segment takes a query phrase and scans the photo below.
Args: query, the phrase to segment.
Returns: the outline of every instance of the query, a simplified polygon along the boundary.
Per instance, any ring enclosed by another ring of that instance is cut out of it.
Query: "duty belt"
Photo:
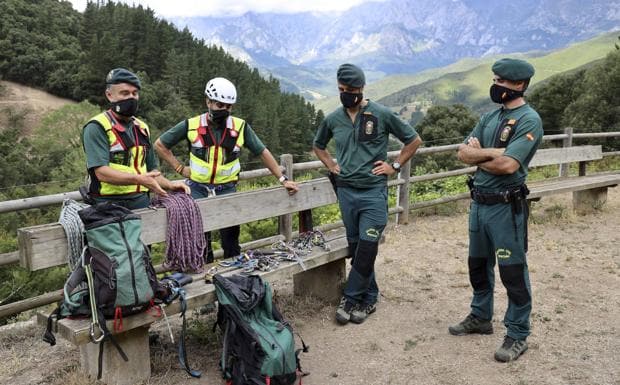
[[[503,191],[497,192],[483,192],[475,188],[472,183],[467,182],[470,189],[470,195],[473,200],[480,204],[491,205],[501,203],[513,203],[525,199],[530,192],[526,185],[524,184],[518,187]]]
[[[529,192],[529,191],[525,185],[517,189],[499,192],[489,193],[482,192],[475,189],[471,190],[470,194],[472,199],[478,203],[487,205],[491,205],[499,203],[511,203],[518,200],[525,198]]]

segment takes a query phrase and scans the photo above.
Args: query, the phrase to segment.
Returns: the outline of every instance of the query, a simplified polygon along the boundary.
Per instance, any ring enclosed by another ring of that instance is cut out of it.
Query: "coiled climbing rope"
[[[171,193],[164,197],[158,196],[153,201],[153,205],[166,207],[168,226],[166,237],[166,258],[164,265],[169,268],[183,272],[202,272],[204,264],[203,254],[206,244],[203,234],[203,229],[202,220],[199,208],[195,201],[188,195],[184,193]]]
[[[77,265],[81,263],[81,255],[84,244],[84,226],[78,214],[78,211],[89,206],[71,199],[64,199],[58,221],[64,229],[68,242],[67,247],[68,251],[67,256],[67,262],[71,272],[73,271]]]

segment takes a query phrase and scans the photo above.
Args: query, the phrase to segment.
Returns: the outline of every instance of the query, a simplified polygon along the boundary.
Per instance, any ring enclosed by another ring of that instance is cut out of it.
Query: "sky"
[[[264,12],[293,13],[308,11],[342,11],[363,3],[371,1],[386,1],[384,0],[178,0],[174,1],[168,0],[119,0],[123,3],[147,6],[154,10],[156,14],[163,17],[213,16],[217,17],[238,16],[249,11],[260,13]],[[83,11],[88,0],[69,0],[78,11]]]

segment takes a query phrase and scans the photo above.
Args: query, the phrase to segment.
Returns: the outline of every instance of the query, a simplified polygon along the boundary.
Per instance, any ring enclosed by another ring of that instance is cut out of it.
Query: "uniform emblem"
[[[498,248],[495,252],[497,258],[500,259],[508,259],[510,258],[512,253],[510,249]]]
[[[368,135],[372,134],[374,128],[374,124],[372,120],[368,120],[365,124],[365,134]]]
[[[369,237],[376,239],[378,239],[380,235],[379,231],[373,228],[370,228],[366,230],[366,235]]]
[[[535,141],[533,140],[535,139],[532,133],[528,132],[526,135],[527,139],[531,141]]]
[[[500,136],[500,141],[504,142],[507,141],[511,131],[512,127],[508,125],[503,128],[503,129]]]

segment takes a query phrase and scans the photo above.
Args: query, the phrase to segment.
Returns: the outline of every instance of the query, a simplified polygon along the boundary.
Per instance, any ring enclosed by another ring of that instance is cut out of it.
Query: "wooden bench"
[[[579,162],[578,176],[567,176],[547,179],[528,183],[530,191],[529,200],[537,200],[550,195],[572,192],[573,209],[579,214],[586,214],[601,208],[607,200],[607,189],[620,184],[620,173],[613,173],[586,175],[586,166],[588,162],[603,159],[601,145],[585,145],[579,146],[538,150],[530,163],[530,167],[535,167],[560,164],[569,164],[573,162]]]
[[[204,230],[209,231],[254,221],[298,212],[306,225],[311,224],[311,209],[336,203],[336,197],[327,178],[300,183],[300,192],[290,197],[284,188],[280,187],[230,194],[198,201],[202,215]],[[346,278],[345,259],[348,253],[347,240],[341,235],[328,241],[329,252],[315,246],[312,253],[303,259],[306,271],[297,262],[283,262],[273,271],[261,273],[265,279],[270,280],[293,276],[295,295],[313,295],[334,302],[340,297],[342,285]],[[131,384],[146,380],[150,377],[150,367],[148,331],[151,323],[161,320],[148,312],[123,318],[123,331],[115,336],[129,357],[129,362],[125,362],[110,345],[104,351],[102,381],[108,384]],[[18,229],[21,265],[31,270],[37,270],[66,264],[67,243],[64,231],[58,223]],[[98,346],[89,341],[89,319],[77,320],[63,319],[56,323],[59,335],[80,347],[81,355],[80,361],[82,369],[95,378],[97,372]],[[167,223],[165,209],[145,209],[136,211],[143,218],[142,239],[147,244],[165,241]],[[204,274],[196,274],[191,284],[186,287],[189,308],[195,308],[214,302],[216,298],[214,286],[204,281]],[[180,302],[176,301],[164,309],[168,317],[180,312]],[[47,315],[40,313],[38,317],[41,326],[46,321]],[[233,270],[224,274],[235,274],[240,270]],[[108,329],[113,330],[112,322],[108,321]]]

